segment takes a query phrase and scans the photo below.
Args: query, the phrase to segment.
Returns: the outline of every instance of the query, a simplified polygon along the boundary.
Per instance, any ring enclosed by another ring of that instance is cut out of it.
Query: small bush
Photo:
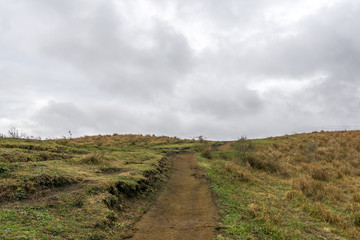
[[[96,165],[101,163],[104,156],[104,153],[92,153],[87,155],[86,155],[80,160],[81,162],[82,163]]]
[[[82,208],[84,205],[84,201],[79,199],[78,199],[74,201],[69,203],[70,206],[78,208]]]
[[[279,161],[275,160],[265,159],[261,159],[255,155],[253,154],[248,154],[245,158],[244,160],[248,163],[249,163],[251,167],[256,169],[259,170],[265,171],[271,173],[276,173],[280,174],[284,176],[288,176],[289,175],[286,169]]]
[[[6,167],[0,167],[0,176],[3,176],[7,175],[10,171],[10,169]]]
[[[324,198],[326,196],[326,192],[324,184],[316,180],[309,179],[303,178],[298,178],[300,179],[293,180],[292,187],[293,185],[293,188],[301,190],[302,193],[307,197],[316,199],[320,200]]]
[[[98,186],[89,186],[85,187],[85,193],[88,195],[96,195],[103,191],[104,189]]]
[[[302,192],[297,190],[291,190],[287,192],[284,197],[288,200],[303,200],[304,198],[304,196]]]
[[[62,138],[64,139],[57,140],[57,144],[58,143],[61,145],[67,146],[69,143],[69,142],[66,138]]]
[[[18,189],[17,187],[16,193],[15,191],[14,197],[19,200],[21,200],[25,198],[26,198],[27,194],[27,193],[23,188],[19,187]]]
[[[317,141],[313,140],[306,142],[303,143],[302,148],[303,152],[306,153],[313,153],[315,152],[317,148],[319,143]]]
[[[251,174],[247,173],[244,169],[236,164],[232,163],[226,163],[225,166],[225,170],[230,173],[233,178],[238,181],[249,182],[252,180]]]
[[[212,159],[212,154],[211,149],[207,148],[206,149],[202,151],[201,156],[208,159]]]
[[[212,159],[213,158],[213,154],[211,148],[211,146],[208,142],[204,141],[203,141],[200,147],[201,156],[208,159]]]
[[[244,160],[249,154],[249,152],[253,152],[255,149],[255,144],[250,140],[249,140],[245,137],[241,137],[234,145],[235,150],[238,158],[239,158],[242,160]]]
[[[358,215],[354,217],[354,224],[355,226],[360,227],[360,215]]]
[[[251,216],[255,218],[256,217],[262,212],[263,208],[262,206],[257,205],[253,203],[252,203],[250,204],[249,205],[249,212]]]
[[[317,167],[313,167],[311,170],[311,177],[316,180],[327,181],[331,178],[330,177],[329,173],[325,170],[321,168]]]
[[[356,193],[353,195],[353,201],[359,203],[360,203],[360,192]]]

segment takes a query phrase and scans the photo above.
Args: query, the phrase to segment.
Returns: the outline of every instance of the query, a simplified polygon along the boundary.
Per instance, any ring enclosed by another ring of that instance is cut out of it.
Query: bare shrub
[[[20,134],[18,129],[14,127],[11,127],[8,132],[9,136],[12,138],[20,138],[21,135]]]

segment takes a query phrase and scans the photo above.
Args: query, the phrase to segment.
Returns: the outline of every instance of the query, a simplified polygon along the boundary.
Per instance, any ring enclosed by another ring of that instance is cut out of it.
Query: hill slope
[[[182,140],[176,138],[133,135],[98,136],[46,141],[15,139],[0,139],[0,239],[119,239],[128,237],[130,229],[148,209],[160,183],[166,179],[173,152],[186,151],[198,152],[197,159],[206,170],[217,198],[217,203],[221,211],[221,221],[217,239],[360,239],[360,131],[348,131],[344,132],[322,132],[252,140],[244,138],[234,142],[214,142]]]
[[[169,163],[166,155],[170,152],[191,146],[193,142],[176,138],[133,135],[115,135],[111,136],[98,136],[46,141],[15,139],[0,139],[0,239],[119,239],[126,236],[127,229],[140,217],[149,205],[149,200],[159,183],[166,178],[166,173]]]
[[[241,139],[228,145],[229,149],[222,151],[206,154],[207,158],[199,156],[199,160],[206,169],[213,182],[212,186],[218,197],[218,203],[222,211],[223,223],[223,229],[218,238],[225,239],[360,239],[360,131],[348,131],[346,132],[323,132],[307,134],[303,134],[254,140]]]

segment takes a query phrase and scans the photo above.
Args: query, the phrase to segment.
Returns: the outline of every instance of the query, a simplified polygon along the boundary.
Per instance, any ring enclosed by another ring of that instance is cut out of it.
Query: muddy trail
[[[173,171],[167,183],[154,204],[138,223],[135,224],[134,229],[135,233],[131,239],[135,240],[140,239],[154,240],[165,239],[169,240],[176,239],[184,239],[188,240],[195,239],[209,240],[214,238],[217,225],[217,210],[213,200],[205,174],[204,170],[198,164],[195,154],[186,153],[174,156]]]

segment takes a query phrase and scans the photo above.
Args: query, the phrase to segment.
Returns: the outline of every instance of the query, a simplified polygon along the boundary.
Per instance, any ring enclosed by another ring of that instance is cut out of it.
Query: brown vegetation
[[[242,138],[233,144],[233,150],[216,154],[217,162],[211,161],[217,181],[222,178],[227,179],[225,184],[230,184],[228,191],[235,191],[242,195],[235,201],[243,206],[243,210],[237,214],[242,215],[247,210],[249,214],[242,217],[246,219],[251,215],[255,220],[248,221],[262,220],[255,223],[258,224],[263,223],[257,228],[269,228],[272,236],[283,238],[313,237],[332,238],[344,237],[354,239],[360,239],[360,131],[340,131],[336,132],[317,132],[306,134],[299,134],[253,140]],[[308,236],[302,234],[296,228],[308,229],[307,225],[313,225],[315,220],[329,225],[315,231]],[[256,234],[252,228],[254,222],[246,224],[246,221],[233,223],[239,225],[239,229],[249,228],[248,235],[263,238]],[[293,220],[297,218],[301,221],[301,225]],[[227,205],[232,206],[233,197]],[[229,228],[228,232],[235,232],[235,230]],[[266,212],[272,212],[268,218]],[[281,212],[278,218],[272,218]],[[226,221],[235,221],[235,218]],[[284,224],[289,226],[284,228]],[[248,205],[244,204],[249,201]]]

